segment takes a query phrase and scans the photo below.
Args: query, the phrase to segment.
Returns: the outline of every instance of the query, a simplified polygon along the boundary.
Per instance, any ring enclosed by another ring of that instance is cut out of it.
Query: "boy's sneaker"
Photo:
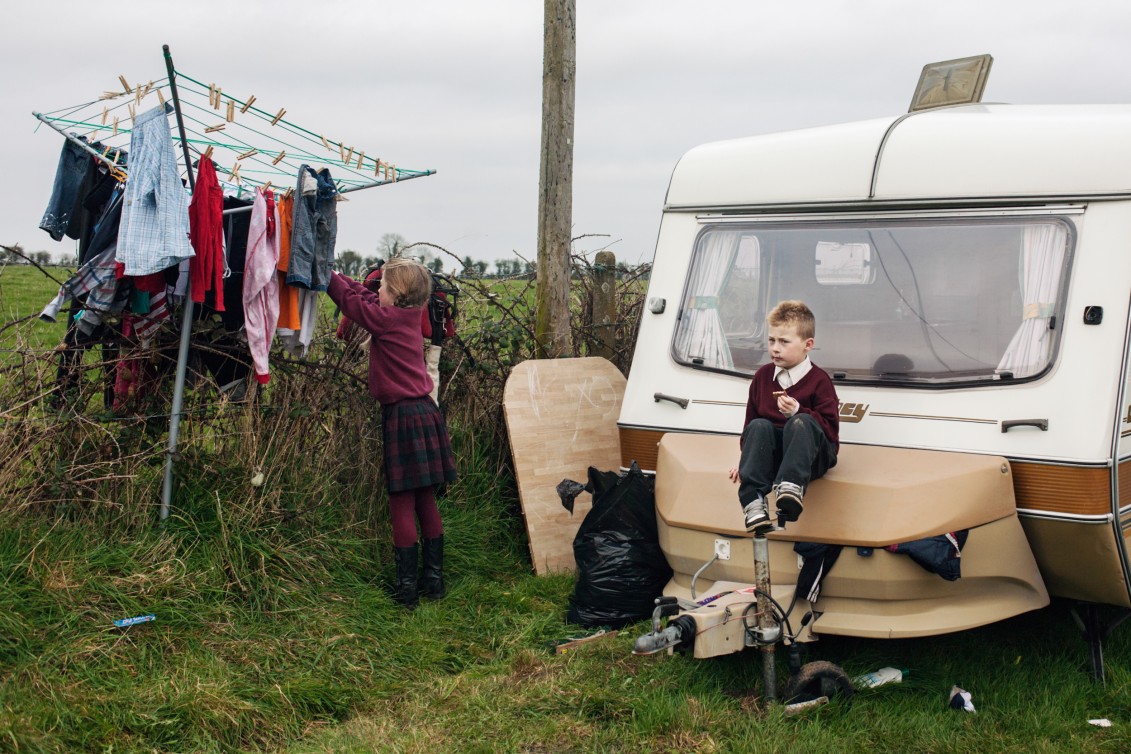
[[[774,526],[768,515],[764,499],[760,496],[743,508],[745,528],[747,532],[762,535],[773,530]]]
[[[779,519],[789,522],[796,522],[803,511],[802,497],[803,493],[802,486],[793,483],[784,481],[778,484],[776,502]]]

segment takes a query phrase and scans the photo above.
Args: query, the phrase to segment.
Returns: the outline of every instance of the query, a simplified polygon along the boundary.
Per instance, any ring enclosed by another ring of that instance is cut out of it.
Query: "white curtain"
[[[1053,334],[1049,327],[1050,318],[1054,313],[1067,243],[1066,229],[1059,224],[1045,224],[1026,227],[1023,232],[1020,254],[1021,289],[1023,298],[1022,321],[1000,361],[997,370],[1010,372],[1017,378],[1029,376],[1043,369],[1050,358]]]
[[[734,367],[719,311],[719,296],[733,265],[741,237],[738,232],[718,231],[707,235],[704,246],[696,256],[687,298],[682,309],[682,316],[675,341],[675,354],[682,362],[700,358],[705,366],[728,369]]]

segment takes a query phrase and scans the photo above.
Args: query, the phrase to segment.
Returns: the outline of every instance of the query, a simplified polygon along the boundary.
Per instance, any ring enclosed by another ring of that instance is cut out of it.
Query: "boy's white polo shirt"
[[[803,360],[793,367],[787,370],[781,367],[775,369],[774,379],[783,389],[787,389],[798,383],[812,368],[812,364],[810,359],[807,355]]]

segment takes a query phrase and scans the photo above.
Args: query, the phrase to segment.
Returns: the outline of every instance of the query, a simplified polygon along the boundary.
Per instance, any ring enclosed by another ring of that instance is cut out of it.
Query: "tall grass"
[[[56,354],[30,321],[9,328],[0,400],[0,752],[409,752],[770,751],[1127,751],[1131,674],[1127,634],[1118,631],[1107,646],[1108,685],[1092,685],[1085,668],[1086,654],[1063,605],[953,636],[894,642],[826,638],[807,652],[856,674],[887,664],[911,669],[909,680],[795,718],[759,704],[761,665],[756,652],[699,662],[684,656],[633,657],[630,650],[644,623],[558,656],[546,644],[586,632],[563,621],[573,578],[532,576],[499,403],[508,368],[530,355],[528,284],[519,280],[466,285],[460,331],[467,347],[446,350],[443,393],[461,477],[439,499],[446,530],[450,595],[410,614],[394,604],[386,591],[392,570],[375,410],[364,392],[364,361],[330,335],[329,311],[310,360],[277,359],[271,384],[246,402],[223,399],[204,377],[187,391],[175,503],[170,519],[157,525],[168,394],[162,385],[129,411],[113,413],[100,403],[101,371],[97,353],[87,354],[84,378],[89,399],[53,407],[44,397],[53,384]],[[34,270],[10,268],[0,274],[0,301],[11,301],[14,276],[32,314],[55,292]],[[947,692],[954,683],[974,693],[973,715],[946,709]],[[153,613],[157,620],[117,629],[113,619]],[[1113,728],[1089,726],[1090,718],[1110,718]],[[587,347],[583,328],[574,334],[579,354]]]

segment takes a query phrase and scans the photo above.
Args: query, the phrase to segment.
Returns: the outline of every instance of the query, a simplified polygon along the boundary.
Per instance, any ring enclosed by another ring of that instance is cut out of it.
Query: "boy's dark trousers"
[[[819,478],[837,463],[836,451],[816,420],[807,414],[799,413],[790,418],[783,429],[776,427],[767,419],[755,418],[744,428],[739,465],[739,501],[743,507],[761,496],[765,497],[775,485],[783,481],[793,482],[805,489],[811,480]]]

